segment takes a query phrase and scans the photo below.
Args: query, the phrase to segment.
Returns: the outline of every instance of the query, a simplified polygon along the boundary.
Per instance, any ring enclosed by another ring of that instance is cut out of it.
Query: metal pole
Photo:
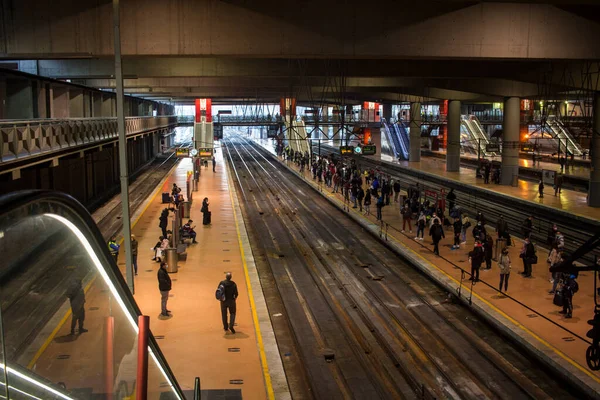
[[[148,316],[140,315],[138,318],[138,325],[139,329],[138,336],[138,360],[137,369],[136,392],[136,400],[147,400],[148,384],[148,347],[149,325],[150,321]]]
[[[126,281],[132,293],[134,294],[134,281],[131,254],[131,234],[128,184],[127,151],[127,142],[125,130],[123,78],[121,60],[120,27],[120,19],[119,0],[113,0],[113,13],[114,35],[116,95],[117,105],[117,118],[119,137],[119,159],[120,171],[121,193],[123,233],[123,238],[125,246],[126,274]]]
[[[481,138],[478,138],[478,164],[481,165]]]

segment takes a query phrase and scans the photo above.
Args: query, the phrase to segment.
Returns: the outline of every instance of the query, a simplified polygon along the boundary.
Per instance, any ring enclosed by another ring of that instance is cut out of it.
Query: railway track
[[[242,198],[243,210],[255,239],[254,247],[265,254],[274,284],[278,290],[310,390],[308,397],[321,399],[340,398],[374,399],[423,398],[445,398],[476,399],[487,398],[515,399],[572,398],[573,393],[473,315],[469,310],[459,305],[443,302],[446,294],[339,210],[314,193],[310,187],[293,174],[272,163],[267,152],[240,138],[227,138],[225,150]]]

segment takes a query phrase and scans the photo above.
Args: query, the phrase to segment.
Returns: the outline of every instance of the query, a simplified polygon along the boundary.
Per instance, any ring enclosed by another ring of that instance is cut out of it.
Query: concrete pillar
[[[104,117],[109,117],[113,116],[113,112],[114,108],[112,104],[112,96],[111,96],[107,94],[103,94],[101,98],[102,106],[101,116]]]
[[[29,119],[34,118],[33,95],[33,91],[31,81],[24,79],[7,79],[6,84],[6,95],[5,118],[8,119]],[[37,105],[37,97],[35,100]]]
[[[98,118],[103,116],[102,111],[103,102],[102,99],[102,94],[100,93],[93,93],[92,100],[92,117]]]
[[[452,100],[448,103],[447,126],[447,145],[446,168],[448,172],[458,172],[460,169],[460,149],[461,151],[460,137],[461,102],[456,100]]]
[[[6,80],[5,78],[0,76],[0,119],[5,119],[5,110],[7,102],[6,99]]]
[[[80,118],[85,117],[84,112],[84,98],[83,93],[80,89],[68,88],[69,108],[69,118]]]
[[[520,145],[519,141],[520,125],[520,99],[516,97],[505,98],[504,104],[503,127],[503,141],[501,179],[501,185],[511,185],[515,176],[518,176],[519,164],[519,149]]]
[[[392,104],[382,104],[382,117],[385,118],[388,123],[389,123],[392,117]]]
[[[68,89],[63,86],[50,86],[50,114],[51,118],[69,118],[69,106]]]
[[[87,118],[89,118],[93,116],[92,103],[92,93],[88,92],[89,91],[84,91],[83,94],[83,116]]]
[[[595,92],[594,96],[593,111],[593,129],[590,149],[591,151],[591,161],[590,178],[588,196],[588,205],[592,207],[600,207],[600,92]]]
[[[421,149],[421,103],[417,102],[410,104],[410,121],[409,125],[410,133],[410,141],[409,162],[420,162]]]

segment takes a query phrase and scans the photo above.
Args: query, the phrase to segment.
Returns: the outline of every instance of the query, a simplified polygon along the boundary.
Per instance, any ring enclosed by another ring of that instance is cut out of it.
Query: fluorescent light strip
[[[47,213],[43,215],[53,218],[61,222],[73,232],[83,246],[94,263],[95,267],[102,277],[130,322],[136,334],[140,332],[137,324],[129,312],[122,299],[109,277],[97,256],[93,250],[90,244],[80,230],[69,220],[61,216],[51,213]],[[148,350],[153,359],[172,389],[173,393],[181,400],[166,372],[162,367],[152,349],[148,345]]]
[[[7,372],[27,381],[33,384],[66,400],[76,400],[56,390],[51,387],[36,380],[10,367],[6,367],[4,364],[0,364],[0,369],[6,369]]]

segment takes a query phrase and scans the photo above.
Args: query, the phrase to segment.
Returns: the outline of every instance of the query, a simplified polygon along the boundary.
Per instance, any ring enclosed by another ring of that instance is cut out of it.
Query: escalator
[[[557,139],[557,143],[560,139],[561,147],[563,153],[566,145],[567,152],[576,156],[580,156],[583,154],[583,150],[579,144],[573,138],[564,125],[561,121],[553,117],[549,117],[547,121],[547,130]],[[558,149],[558,142],[557,147]]]
[[[382,118],[382,123],[384,127],[384,131],[383,132],[391,153],[390,155],[396,160],[400,158],[400,144],[394,128],[390,126],[390,124],[386,120]]]
[[[284,135],[288,145],[289,145],[292,150],[299,152],[304,155],[305,154],[311,154],[310,150],[310,146],[307,138],[306,127],[304,121],[291,120],[287,117],[285,120],[285,131]]]
[[[56,192],[28,191],[11,193],[0,198],[0,248],[3,252],[3,262],[0,268],[1,346],[0,361],[0,398],[21,399],[133,399],[146,384],[148,399],[184,399],[184,395],[153,335],[148,333],[148,345],[139,347],[139,335],[138,318],[141,313],[91,216],[80,204],[68,195]],[[71,333],[71,323],[73,313],[84,315],[85,328],[76,326],[76,334]],[[147,352],[147,369],[139,362],[138,347]],[[138,382],[138,373],[145,379]]]
[[[478,119],[473,115],[461,115],[461,133],[465,132],[468,139],[464,140],[461,136],[462,146],[466,148],[465,150],[478,155],[478,149],[483,156],[496,156],[496,153],[486,151],[486,145],[489,144],[489,139]]]
[[[409,160],[409,153],[410,147],[409,134],[404,123],[400,122],[396,122],[398,123],[393,124],[397,137],[401,140],[399,141],[401,153],[400,160]]]

